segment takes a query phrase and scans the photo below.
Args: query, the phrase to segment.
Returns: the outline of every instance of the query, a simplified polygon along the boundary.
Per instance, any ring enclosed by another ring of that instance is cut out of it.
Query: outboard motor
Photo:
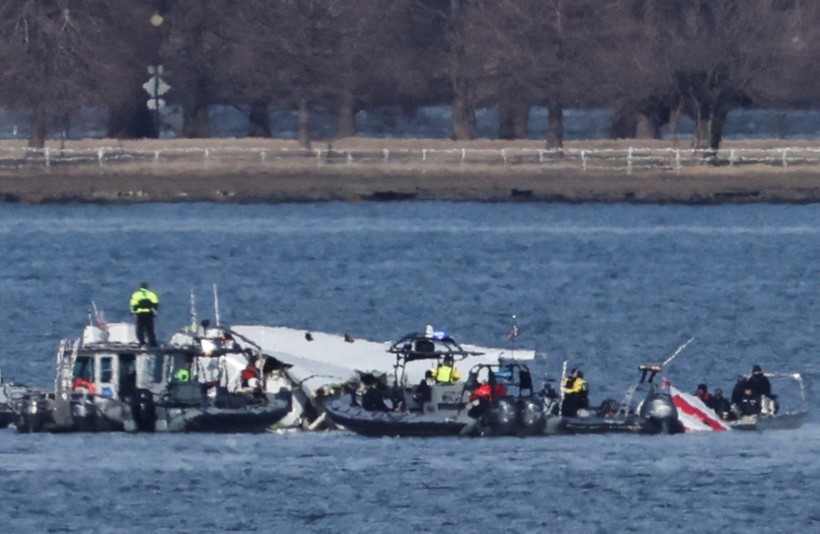
[[[647,422],[646,432],[668,434],[678,433],[682,431],[682,426],[678,419],[678,412],[671,397],[665,393],[651,392],[641,405],[639,415]]]
[[[138,390],[131,400],[131,414],[137,431],[144,432],[151,432],[155,431],[156,423],[156,413],[153,395],[149,390],[143,388]]]
[[[16,400],[14,410],[16,417],[14,423],[18,433],[26,433],[37,432],[43,429],[44,423],[48,416],[48,404],[44,396],[38,393],[33,393]]]
[[[545,427],[545,406],[535,398],[522,398],[517,401],[517,409],[519,426],[517,430],[520,435],[531,435],[541,433]]]
[[[511,399],[505,398],[501,398],[492,403],[484,418],[488,427],[494,435],[506,435],[511,434],[516,424],[517,412],[515,404]]]
[[[96,409],[92,395],[84,390],[78,390],[70,393],[70,410],[72,419],[77,430],[86,431],[96,431]]]

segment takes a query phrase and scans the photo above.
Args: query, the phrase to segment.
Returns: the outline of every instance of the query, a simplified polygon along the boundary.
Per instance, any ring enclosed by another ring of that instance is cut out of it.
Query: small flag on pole
[[[512,341],[516,339],[519,336],[520,332],[518,327],[517,324],[513,324],[508,334],[508,340]]]

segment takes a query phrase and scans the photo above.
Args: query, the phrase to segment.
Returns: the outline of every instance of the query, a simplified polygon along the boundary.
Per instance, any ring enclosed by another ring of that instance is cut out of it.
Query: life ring
[[[76,391],[81,389],[85,389],[91,394],[96,394],[96,389],[92,382],[82,378],[78,378],[73,381],[72,386],[72,391]]]

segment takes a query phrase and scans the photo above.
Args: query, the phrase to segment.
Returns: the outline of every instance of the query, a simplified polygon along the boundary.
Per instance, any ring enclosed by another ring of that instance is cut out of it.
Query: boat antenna
[[[565,396],[564,383],[567,373],[568,361],[564,359],[562,367],[560,390],[558,416],[560,417],[562,416],[562,412],[564,397]]]
[[[691,337],[691,338],[681,345],[677,349],[674,353],[661,364],[661,368],[664,368],[676,357],[693,341],[694,341],[695,337]]]
[[[198,323],[196,309],[195,304],[196,304],[194,291],[193,292],[193,287],[190,292],[190,308],[191,326],[191,330],[195,333],[198,327]]]
[[[218,297],[217,286],[214,282],[213,286],[214,304],[214,310],[216,326],[220,326],[219,306],[218,301]]]

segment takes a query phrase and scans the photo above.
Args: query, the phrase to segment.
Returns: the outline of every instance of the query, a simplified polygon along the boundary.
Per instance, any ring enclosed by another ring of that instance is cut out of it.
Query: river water
[[[220,319],[223,323],[282,325],[385,341],[431,324],[470,344],[505,347],[512,313],[518,317],[521,334],[516,344],[546,356],[551,372],[558,373],[564,360],[585,370],[594,402],[621,395],[641,363],[660,363],[690,337],[696,338],[667,368],[669,378],[684,391],[700,383],[729,390],[736,376],[758,363],[768,370],[803,372],[811,401],[820,375],[817,355],[820,336],[820,205],[672,206],[440,203],[335,203],[327,204],[245,206],[177,204],[113,206],[1,206],[0,225],[3,342],[0,360],[5,379],[41,386],[52,384],[58,340],[80,334],[92,302],[112,321],[128,319],[128,296],[145,279],[162,298],[157,332],[164,338],[188,322],[193,292],[199,317],[214,317],[213,284],[217,286]],[[763,433],[697,434],[665,437],[596,436],[525,439],[367,439],[343,433],[236,436],[182,435],[18,435],[12,430],[0,431],[0,514],[6,531],[267,531],[350,532],[368,528],[384,532],[497,530],[514,532],[573,531],[768,531],[820,526],[820,424],[815,416],[800,430]]]

